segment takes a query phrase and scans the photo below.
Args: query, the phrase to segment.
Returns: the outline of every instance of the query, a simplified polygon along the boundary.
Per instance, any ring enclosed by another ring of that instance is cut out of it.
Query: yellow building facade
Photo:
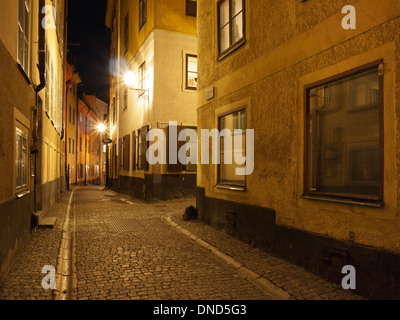
[[[17,251],[29,237],[31,228],[35,227],[36,216],[44,217],[48,209],[55,201],[60,192],[64,189],[65,142],[64,131],[64,104],[66,36],[65,0],[52,1],[48,0],[34,1],[29,0],[11,1],[6,0],[0,3],[0,42],[2,79],[1,88],[2,92],[1,115],[3,121],[1,126],[0,143],[2,150],[0,157],[2,181],[0,189],[1,236],[0,243],[0,277],[5,273]]]
[[[246,241],[271,252],[340,284],[341,268],[345,265],[354,265],[357,271],[357,292],[368,297],[399,297],[398,270],[400,262],[399,176],[399,112],[400,92],[397,84],[400,71],[399,51],[400,3],[390,0],[382,2],[371,0],[347,1],[264,1],[198,0],[198,45],[199,67],[198,129],[254,129],[254,142],[247,144],[244,153],[250,157],[254,151],[254,169],[247,176],[236,176],[234,171],[242,165],[210,164],[198,165],[197,194],[197,207],[202,220],[224,229]]]
[[[109,150],[110,165],[108,178],[111,186],[116,190],[148,200],[155,198],[165,199],[194,194],[196,175],[195,166],[185,166],[162,164],[149,165],[146,157],[146,153],[151,143],[145,138],[151,129],[160,129],[167,133],[170,122],[175,122],[180,130],[184,128],[196,128],[197,72],[196,5],[195,1],[148,0],[114,1],[109,0],[107,9],[106,24],[111,30],[110,105],[109,119],[110,123],[110,137],[113,141]],[[125,83],[127,73],[131,75],[130,84]]]

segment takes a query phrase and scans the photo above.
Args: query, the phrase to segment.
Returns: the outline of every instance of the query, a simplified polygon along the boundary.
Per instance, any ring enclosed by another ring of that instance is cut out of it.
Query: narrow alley
[[[70,299],[87,300],[122,300],[126,299],[161,300],[252,300],[287,299],[361,299],[361,297],[336,287],[332,284],[302,269],[245,244],[238,240],[199,221],[183,221],[183,213],[186,207],[193,204],[194,198],[189,199],[155,202],[150,204],[97,186],[91,187],[77,187],[63,196],[61,200],[52,208],[51,216],[58,218],[53,229],[39,229],[34,233],[31,241],[16,261],[6,280],[0,288],[0,299],[45,300],[53,300],[56,295],[54,290],[43,290],[42,285],[42,268],[47,265],[53,265],[57,271],[58,256],[60,251],[61,233],[68,208],[75,219],[70,219],[76,223],[76,240],[74,274],[70,277],[77,279],[69,285]],[[200,243],[199,239],[213,247],[213,251]],[[266,279],[257,283],[256,278]],[[67,205],[72,198],[72,205]],[[188,238],[194,235],[197,239]]]

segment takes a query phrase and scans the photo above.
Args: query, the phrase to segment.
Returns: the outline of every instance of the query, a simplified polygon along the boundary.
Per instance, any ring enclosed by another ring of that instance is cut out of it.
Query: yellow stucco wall
[[[400,44],[400,2],[390,0],[382,2],[371,0],[347,1],[329,1],[311,0],[304,3],[293,1],[246,1],[246,44],[221,61],[217,63],[216,0],[199,0],[199,40],[198,45],[200,76],[198,110],[198,128],[214,128],[219,108],[241,101],[249,107],[247,115],[248,128],[255,129],[255,169],[253,174],[247,177],[247,189],[244,193],[216,189],[215,166],[198,165],[198,186],[206,188],[206,196],[235,201],[275,209],[277,223],[343,240],[348,240],[350,230],[355,233],[355,242],[400,252],[399,181],[399,140],[398,107],[400,103],[400,93],[397,84],[400,73],[400,60],[398,52]],[[385,169],[384,193],[385,207],[377,208],[301,199],[303,193],[304,107],[303,86],[379,59],[384,59],[385,127],[385,149],[384,153]],[[341,28],[342,6],[353,3],[357,11],[357,30],[345,30]],[[215,98],[207,102],[205,92],[211,86],[215,86]]]

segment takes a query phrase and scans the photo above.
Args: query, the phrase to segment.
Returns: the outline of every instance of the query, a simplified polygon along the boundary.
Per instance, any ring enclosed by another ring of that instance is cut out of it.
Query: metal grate
[[[137,221],[139,220],[129,219],[131,220],[123,220],[109,221],[108,225],[110,232],[133,232],[143,230],[144,228],[141,222]]]

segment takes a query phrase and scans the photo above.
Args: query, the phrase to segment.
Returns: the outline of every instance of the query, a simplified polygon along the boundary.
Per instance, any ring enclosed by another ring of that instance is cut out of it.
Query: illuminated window
[[[197,71],[197,57],[196,55],[186,54],[186,89],[191,90],[197,90],[197,82],[198,78]]]
[[[228,54],[237,48],[245,42],[245,23],[244,0],[220,0],[217,5],[218,5],[218,27],[219,49],[220,60],[221,59]]]
[[[29,38],[30,16],[30,0],[19,0],[19,6],[18,29],[18,61],[25,73],[28,74],[29,52]]]
[[[15,163],[16,189],[17,193],[27,190],[28,186],[27,187],[28,167],[28,148],[27,133],[16,127],[16,150],[15,154],[16,156]]]
[[[221,133],[220,142],[220,153],[219,178],[218,176],[219,185],[245,187],[246,183],[245,176],[236,175],[236,168],[242,168],[246,165],[239,165],[235,163],[235,154],[239,154],[244,158],[246,155],[245,145],[246,139],[246,112],[244,108],[243,110],[226,115],[219,118],[219,129]],[[241,146],[234,146],[235,134],[240,134],[242,138]],[[232,159],[232,164],[227,163],[226,157],[229,155]],[[229,136],[224,134],[224,129],[229,129],[225,132],[229,133]],[[242,133],[234,132],[240,129]]]
[[[197,0],[186,0],[186,15],[189,16],[196,17],[197,15]]]
[[[306,88],[307,113],[306,128],[306,136],[305,195],[320,196],[339,198],[379,201],[383,200],[382,175],[383,162],[382,141],[382,88],[383,76],[379,76],[379,64],[374,64],[340,75],[333,80],[324,81]]]
[[[147,21],[147,0],[139,0],[139,31],[141,30],[146,23]]]

